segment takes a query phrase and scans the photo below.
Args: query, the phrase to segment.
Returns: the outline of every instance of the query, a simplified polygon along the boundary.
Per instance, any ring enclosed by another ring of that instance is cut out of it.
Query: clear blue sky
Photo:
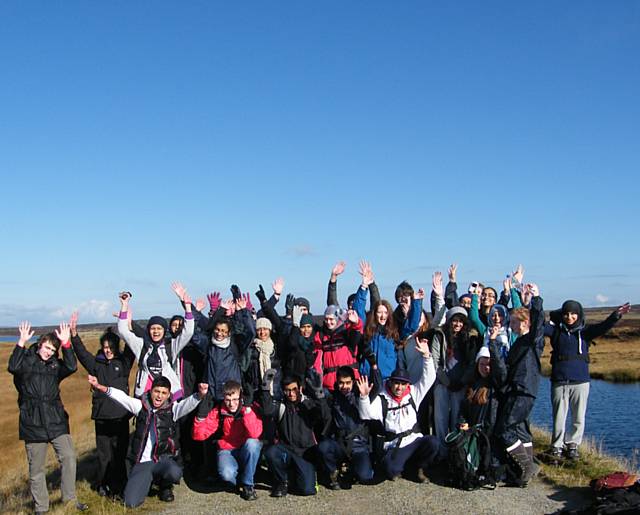
[[[36,324],[56,322],[78,306],[82,322],[109,321],[120,289],[132,290],[134,317],[178,312],[169,282],[180,279],[195,297],[236,283],[251,291],[281,275],[287,280],[286,291],[309,297],[314,313],[322,312],[330,267],[340,258],[349,264],[338,285],[341,300],[358,285],[357,260],[370,259],[383,295],[389,299],[400,280],[427,287],[432,272],[457,261],[462,289],[475,278],[498,287],[502,277],[521,261],[530,280],[539,283],[548,308],[571,296],[589,306],[640,301],[640,250],[637,227],[640,197],[640,3],[635,1],[501,2],[350,1],[194,2],[26,2],[9,0],[0,3],[0,169],[2,173],[2,265],[0,269],[0,326],[14,326],[25,317]]]

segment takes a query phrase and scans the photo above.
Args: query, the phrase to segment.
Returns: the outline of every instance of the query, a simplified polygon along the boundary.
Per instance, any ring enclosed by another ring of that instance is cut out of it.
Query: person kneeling
[[[213,435],[219,439],[217,456],[218,472],[223,480],[236,486],[239,477],[241,487],[240,496],[246,500],[257,500],[257,495],[254,486],[254,475],[260,456],[262,444],[259,439],[262,433],[262,421],[251,407],[242,405],[242,388],[238,382],[230,380],[225,383],[223,389],[224,396],[223,401],[220,405],[209,410],[205,403],[200,404],[193,427],[193,439],[197,441],[204,441]]]
[[[392,480],[398,479],[404,471],[406,463],[411,459],[417,462],[418,467],[417,476],[420,483],[427,480],[425,471],[437,458],[440,448],[439,440],[434,436],[426,436],[421,433],[417,419],[417,408],[420,404],[435,381],[435,371],[428,344],[428,340],[416,338],[416,348],[423,356],[423,368],[421,378],[411,386],[408,372],[403,369],[395,369],[385,384],[384,390],[371,401],[369,396],[372,389],[366,376],[362,376],[357,382],[360,393],[358,408],[361,418],[380,421],[384,427],[384,453],[382,464],[387,477]]]
[[[312,461],[317,448],[313,428],[319,425],[326,426],[330,420],[330,415],[322,387],[322,378],[317,374],[309,388],[315,399],[305,397],[300,377],[292,376],[284,377],[281,382],[284,397],[283,401],[277,401],[272,398],[270,390],[276,371],[272,369],[266,371],[262,385],[262,404],[264,416],[274,416],[277,429],[277,443],[268,447],[265,452],[265,457],[276,481],[271,494],[274,497],[282,497],[288,494],[288,485],[289,469],[293,468],[300,495],[316,495],[316,471]]]
[[[174,501],[173,484],[179,482],[182,476],[182,468],[175,459],[179,456],[179,443],[177,437],[177,421],[195,409],[200,401],[207,394],[208,384],[198,384],[198,392],[179,402],[172,402],[170,393],[171,383],[168,378],[161,376],[155,378],[149,391],[140,399],[130,397],[120,390],[99,384],[96,377],[89,375],[89,382],[93,388],[104,393],[136,416],[136,427],[132,440],[129,457],[134,464],[130,472],[124,492],[124,502],[126,507],[136,507],[142,504],[153,482],[158,483],[161,489],[159,499],[166,502]]]

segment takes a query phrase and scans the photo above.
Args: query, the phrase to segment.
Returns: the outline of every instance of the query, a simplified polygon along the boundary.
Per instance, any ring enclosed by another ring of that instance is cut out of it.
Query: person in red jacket
[[[257,500],[257,495],[254,486],[254,475],[260,456],[262,444],[259,439],[263,428],[262,421],[255,411],[249,406],[242,406],[242,388],[238,382],[230,380],[225,383],[223,388],[224,396],[222,403],[206,413],[207,409],[206,405],[200,407],[195,419],[192,434],[194,440],[203,441],[214,435],[219,438],[217,456],[218,472],[223,480],[234,485],[240,484],[240,496],[246,500]]]

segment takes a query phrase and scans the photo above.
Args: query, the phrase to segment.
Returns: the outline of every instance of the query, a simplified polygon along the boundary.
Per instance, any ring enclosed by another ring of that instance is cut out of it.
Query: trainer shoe
[[[250,501],[257,500],[257,494],[254,487],[250,485],[244,485],[240,493],[241,498],[245,500]]]

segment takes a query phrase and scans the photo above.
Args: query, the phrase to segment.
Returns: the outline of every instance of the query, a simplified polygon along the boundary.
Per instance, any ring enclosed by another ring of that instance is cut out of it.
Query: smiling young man
[[[76,477],[76,456],[70,434],[68,418],[60,397],[60,382],[76,371],[77,365],[70,341],[70,325],[62,322],[58,330],[41,336],[36,344],[26,349],[26,344],[34,334],[28,321],[19,325],[19,340],[9,360],[8,369],[14,376],[14,383],[19,394],[18,403],[20,409],[19,430],[19,438],[24,441],[29,465],[29,483],[37,514],[47,512],[49,508],[49,498],[47,489],[45,463],[49,443],[53,446],[58,460],[61,466],[61,482],[62,500],[66,503],[75,503],[76,509],[83,511],[87,509],[87,505],[76,501],[75,481]],[[62,359],[58,359],[58,350],[62,346]]]
[[[262,420],[250,406],[243,405],[241,385],[235,381],[227,381],[224,386],[224,397],[222,403],[209,411],[205,403],[200,404],[193,427],[193,438],[197,441],[203,441],[214,435],[218,440],[217,463],[219,476],[225,481],[239,487],[241,497],[245,500],[257,500],[257,495],[254,486],[254,475],[260,456],[262,444],[259,439],[262,433]]]
[[[159,499],[166,502],[174,501],[173,484],[178,483],[182,476],[182,468],[176,461],[180,454],[179,443],[177,437],[177,421],[195,409],[200,401],[207,394],[208,384],[198,384],[198,392],[179,402],[173,402],[171,398],[171,381],[162,375],[155,378],[149,391],[140,399],[133,398],[118,389],[101,385],[95,376],[88,375],[89,382],[94,389],[102,392],[136,416],[136,427],[132,440],[129,457],[133,464],[124,492],[124,501],[126,507],[136,507],[142,504],[153,482],[159,483],[160,489]]]

